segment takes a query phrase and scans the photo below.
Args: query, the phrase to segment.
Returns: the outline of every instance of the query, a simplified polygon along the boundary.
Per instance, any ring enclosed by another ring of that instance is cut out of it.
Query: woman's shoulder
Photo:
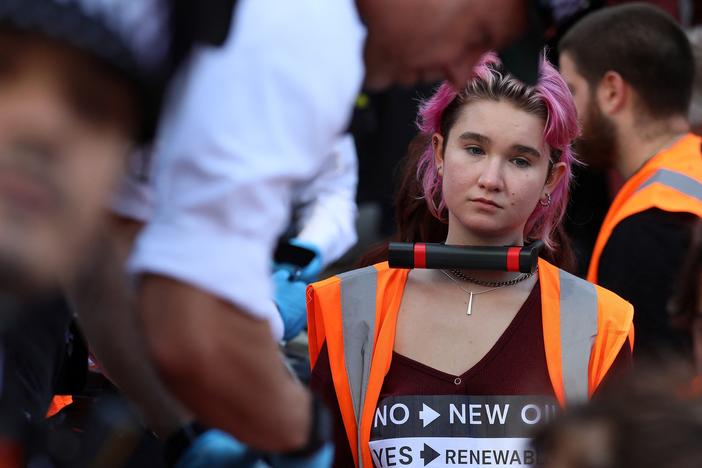
[[[367,281],[385,283],[396,278],[404,278],[407,274],[409,270],[403,269],[391,268],[387,262],[381,262],[372,265],[339,273],[319,281],[309,284],[315,290],[320,290],[328,288],[340,287],[341,283],[353,281],[357,283]]]
[[[632,304],[617,294],[599,285],[593,285],[596,289],[599,301],[605,305],[607,309],[615,308],[620,309],[624,313],[633,315],[633,311],[634,309]]]

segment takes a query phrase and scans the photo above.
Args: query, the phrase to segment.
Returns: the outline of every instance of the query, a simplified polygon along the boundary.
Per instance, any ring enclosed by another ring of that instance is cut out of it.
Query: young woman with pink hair
[[[534,274],[520,274],[498,271],[392,269],[384,262],[340,275],[309,286],[308,309],[313,388],[325,395],[332,410],[338,415],[336,466],[445,466],[454,464],[528,466],[537,462],[537,456],[527,444],[532,428],[569,404],[587,400],[610,374],[631,364],[632,306],[612,293],[573,276],[544,259]],[[421,106],[418,118],[420,134],[410,147],[407,171],[397,204],[401,240],[477,246],[514,246],[541,239],[546,244],[544,257],[559,266],[567,262],[569,247],[559,228],[568,200],[568,187],[575,158],[569,146],[578,133],[576,110],[565,82],[545,59],[541,61],[539,82],[533,87],[522,84],[504,69],[494,54],[487,54],[474,69],[474,75],[460,91],[445,83]]]

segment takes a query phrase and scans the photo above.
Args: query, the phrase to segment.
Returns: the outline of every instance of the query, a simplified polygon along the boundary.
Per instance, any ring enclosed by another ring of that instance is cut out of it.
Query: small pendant
[[[469,316],[473,313],[472,312],[473,292],[470,292],[469,295],[469,299],[467,311],[467,315]]]

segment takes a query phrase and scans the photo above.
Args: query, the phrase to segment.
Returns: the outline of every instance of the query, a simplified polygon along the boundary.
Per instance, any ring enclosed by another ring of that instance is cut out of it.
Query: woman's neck
[[[524,244],[522,233],[509,233],[499,236],[492,235],[488,236],[482,236],[477,233],[471,232],[464,229],[453,229],[450,224],[445,244],[450,245],[481,246],[489,247],[520,246]],[[507,281],[520,276],[520,273],[502,271],[486,270],[473,270],[468,268],[461,271],[473,278],[486,281]]]
[[[522,230],[497,235],[493,233],[483,234],[471,231],[462,226],[456,227],[454,223],[449,223],[448,233],[445,242],[448,245],[485,246],[505,246],[524,245]]]

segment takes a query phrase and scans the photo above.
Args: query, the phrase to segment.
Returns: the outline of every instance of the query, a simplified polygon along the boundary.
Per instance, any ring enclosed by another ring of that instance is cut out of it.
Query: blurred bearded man
[[[1,451],[0,462],[5,466],[31,464],[30,445],[23,444],[43,421],[67,353],[71,313],[61,294],[61,286],[71,279],[97,231],[115,179],[120,175],[132,146],[149,139],[154,130],[160,92],[170,69],[170,5],[164,0],[98,2],[93,0],[56,1],[44,0],[24,0],[20,2],[0,1],[0,432],[4,450],[9,439],[17,442],[18,451]],[[87,366],[87,356],[77,359]]]
[[[692,225],[702,214],[702,160],[700,156],[700,138],[690,133],[687,118],[694,73],[692,52],[685,34],[668,14],[655,7],[634,3],[618,7],[606,8],[585,17],[566,34],[559,44],[561,71],[573,93],[581,119],[583,134],[578,146],[582,160],[596,168],[614,168],[625,181],[612,204],[599,233],[588,272],[588,279],[615,292],[635,305],[636,355],[654,356],[672,350],[683,350],[687,340],[670,329],[666,309],[690,242]]]

